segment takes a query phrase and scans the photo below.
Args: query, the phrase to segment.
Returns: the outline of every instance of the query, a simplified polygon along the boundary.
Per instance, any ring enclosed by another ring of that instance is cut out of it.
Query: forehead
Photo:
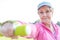
[[[37,10],[51,10],[51,7],[45,5],[41,7]]]

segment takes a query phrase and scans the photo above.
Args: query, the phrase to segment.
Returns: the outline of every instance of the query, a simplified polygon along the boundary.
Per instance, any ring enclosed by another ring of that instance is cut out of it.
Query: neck
[[[52,24],[45,24],[46,26],[50,28],[50,25]]]
[[[45,26],[49,28],[50,28],[51,22],[47,23],[44,23]]]

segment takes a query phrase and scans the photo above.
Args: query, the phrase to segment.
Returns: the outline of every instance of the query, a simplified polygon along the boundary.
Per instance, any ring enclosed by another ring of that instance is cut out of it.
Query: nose
[[[48,14],[44,13],[43,16],[46,17],[47,15]]]

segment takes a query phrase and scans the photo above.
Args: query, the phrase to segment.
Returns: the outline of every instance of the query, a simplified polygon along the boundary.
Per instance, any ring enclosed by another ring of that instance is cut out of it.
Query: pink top
[[[57,25],[52,23],[52,25],[54,28],[54,35],[53,32],[46,27],[43,23],[36,23],[35,25],[37,26],[34,28],[32,28],[32,32],[31,35],[34,39],[35,40],[60,40],[60,27]],[[38,29],[35,29],[36,28]]]

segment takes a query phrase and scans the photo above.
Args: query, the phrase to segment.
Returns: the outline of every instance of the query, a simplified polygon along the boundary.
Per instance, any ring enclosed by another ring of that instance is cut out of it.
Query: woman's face
[[[38,10],[38,14],[40,18],[43,23],[47,23],[51,21],[51,19],[53,12],[52,13],[52,8],[49,8],[48,6],[44,6],[42,7]]]

